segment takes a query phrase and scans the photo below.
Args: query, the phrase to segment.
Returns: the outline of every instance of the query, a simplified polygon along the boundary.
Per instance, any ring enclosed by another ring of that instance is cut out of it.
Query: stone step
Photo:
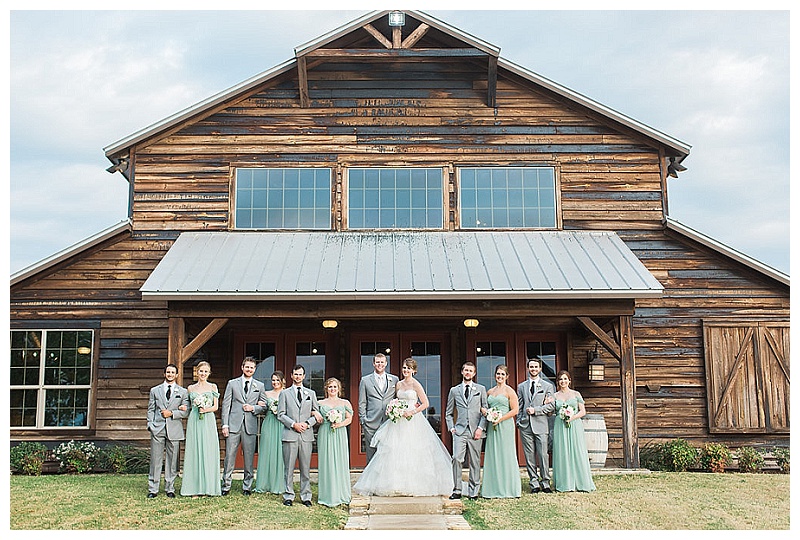
[[[470,530],[471,528],[464,518],[460,515],[436,515],[432,514],[416,515],[403,515],[380,514],[374,515],[351,516],[343,529],[347,530]]]
[[[404,515],[425,514],[444,514],[446,508],[450,514],[454,512],[451,504],[444,504],[452,502],[450,500],[439,496],[433,497],[376,497],[374,496],[370,498],[369,506],[367,513],[371,515],[382,514]],[[452,501],[458,502],[460,506],[460,501]]]

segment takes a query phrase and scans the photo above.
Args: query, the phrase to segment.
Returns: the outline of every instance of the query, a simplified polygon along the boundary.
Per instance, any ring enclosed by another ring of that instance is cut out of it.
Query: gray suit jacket
[[[395,396],[395,387],[399,380],[397,376],[387,373],[387,389],[384,391],[378,387],[375,374],[371,373],[362,377],[359,386],[358,411],[360,424],[365,426],[373,430],[377,430],[380,425],[386,420],[385,412],[388,404]]]
[[[529,429],[536,434],[544,434],[549,432],[548,417],[554,413],[555,409],[555,403],[544,404],[544,400],[548,396],[552,397],[555,392],[555,386],[541,375],[539,377],[540,384],[533,395],[530,390],[531,382],[530,378],[519,384],[517,390],[517,394],[519,402],[519,412],[517,418],[517,426],[521,429]],[[535,415],[529,415],[527,411],[528,407],[533,407]]]
[[[223,426],[228,426],[229,432],[237,433],[243,429],[249,435],[258,435],[258,420],[257,415],[265,412],[268,408],[257,405],[258,400],[266,402],[265,388],[262,382],[252,378],[247,395],[244,394],[244,384],[240,376],[227,382],[221,410],[221,420]],[[252,405],[256,409],[252,412],[245,412],[241,406],[246,403]]]
[[[167,439],[172,441],[181,440],[185,438],[183,425],[181,419],[187,417],[190,409],[189,404],[188,391],[174,382],[170,400],[166,399],[165,389],[163,383],[150,389],[147,416],[147,426],[150,433],[157,434],[166,429]],[[161,414],[161,409],[170,409],[174,415],[165,419]],[[188,410],[182,411],[177,408],[184,404]]]
[[[482,438],[486,437],[487,420],[481,413],[480,408],[488,408],[487,393],[484,386],[475,382],[471,383],[471,390],[469,402],[464,398],[464,382],[451,388],[448,396],[446,410],[446,422],[448,431],[452,431],[455,426],[455,435],[472,437],[478,428],[483,429]],[[457,414],[454,419],[454,410]]]
[[[277,417],[284,426],[282,437],[282,441],[287,442],[301,441],[312,442],[314,438],[314,429],[308,429],[301,434],[292,429],[292,424],[305,422],[312,428],[316,423],[316,419],[311,412],[319,409],[316,395],[314,391],[302,386],[302,403],[298,403],[295,388],[293,384],[279,393]]]

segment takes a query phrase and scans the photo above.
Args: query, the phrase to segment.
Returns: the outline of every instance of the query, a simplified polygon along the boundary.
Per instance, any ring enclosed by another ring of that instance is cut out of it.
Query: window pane
[[[348,169],[348,221],[350,229],[371,228],[393,229],[398,228],[442,228],[442,213],[443,201],[442,170],[435,168],[401,168],[359,169]]]
[[[10,395],[10,427],[36,427],[36,410],[38,390],[32,389],[26,389],[24,390],[11,390]]]
[[[44,426],[49,427],[87,426],[88,418],[88,389],[51,389],[46,391],[44,417],[45,415]]]
[[[325,363],[325,342],[300,342],[296,344],[296,354],[295,358],[296,362],[304,367],[306,375],[304,381],[304,385],[312,389],[316,392],[318,399],[324,399]]]
[[[556,224],[555,203],[555,182],[554,169],[547,167],[497,167],[493,168],[467,168],[459,170],[460,186],[461,220],[462,228],[554,228]]]
[[[476,366],[477,370],[476,381],[487,388],[491,388],[495,385],[494,372],[495,368],[502,363],[507,365],[506,348],[506,342],[502,341],[484,341],[476,343]]]
[[[237,193],[235,214],[236,218],[236,227],[241,229],[266,228],[276,229],[289,228],[318,229],[330,229],[331,191],[331,169],[289,168],[261,169],[242,169],[236,171]],[[321,221],[315,218],[319,215],[329,217]]]

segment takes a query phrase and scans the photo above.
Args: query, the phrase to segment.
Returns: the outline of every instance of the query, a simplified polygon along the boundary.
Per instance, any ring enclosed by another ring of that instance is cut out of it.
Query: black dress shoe
[[[312,502],[309,500],[306,500],[302,501],[302,504],[307,507],[311,507],[312,506]]]
[[[151,499],[156,497],[158,495],[155,493],[150,492],[147,494],[147,498]]]
[[[224,496],[228,496],[230,491],[228,490],[222,490],[221,495]]]
[[[468,498],[473,501],[478,499],[478,497],[476,496],[469,496]]]
[[[243,495],[245,496],[249,496],[251,495],[251,491],[249,490],[243,490]]]
[[[461,494],[459,493],[454,493],[448,498],[452,500],[458,499],[461,499]]]
[[[175,498],[175,493],[173,492],[167,492],[166,495],[166,497],[171,498]]]
[[[286,506],[292,506],[293,504],[292,500],[286,499],[283,501],[283,505]]]
[[[534,493],[539,493],[541,490],[541,488],[537,487],[532,487],[531,489],[531,493],[536,494]]]
[[[552,491],[550,487],[545,487],[543,490],[544,493],[552,493]]]

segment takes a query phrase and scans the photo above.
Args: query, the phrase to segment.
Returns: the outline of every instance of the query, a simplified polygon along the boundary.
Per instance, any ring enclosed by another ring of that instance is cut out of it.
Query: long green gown
[[[516,452],[514,417],[510,417],[497,425],[488,424],[485,450],[483,480],[481,493],[484,498],[512,498],[521,496],[521,477]],[[510,405],[508,397],[501,395],[493,396],[489,395],[488,400],[489,408],[496,408],[504,415],[510,411]]]
[[[320,427],[318,433],[318,503],[331,507],[349,503],[351,499],[351,489],[349,455],[347,428],[343,426],[332,430],[331,423],[327,418],[328,412],[333,408],[325,405],[319,405],[319,411],[325,421]],[[343,419],[346,411],[352,415],[353,411],[348,407],[340,406],[334,408],[341,412]]]
[[[556,406],[553,434],[552,464],[553,472],[552,477],[555,490],[559,492],[574,491],[594,491],[596,488],[593,482],[584,432],[582,418],[573,420],[568,427],[560,416],[561,410],[568,406],[572,407],[574,411],[578,412],[578,403],[585,403],[579,392],[576,395],[565,401],[559,400],[554,401]]]
[[[187,422],[185,445],[185,455],[181,488],[180,492],[182,496],[205,495],[221,495],[220,450],[216,419],[214,412],[206,412],[200,418],[199,407],[193,403],[200,393],[190,391],[189,396],[192,407]],[[219,392],[203,392],[218,398]]]
[[[268,492],[278,494],[285,490],[284,468],[282,446],[282,437],[283,427],[273,410],[273,403],[277,403],[277,399],[267,398],[268,410],[262,423],[258,451],[258,461],[255,488],[255,492],[264,493]]]

